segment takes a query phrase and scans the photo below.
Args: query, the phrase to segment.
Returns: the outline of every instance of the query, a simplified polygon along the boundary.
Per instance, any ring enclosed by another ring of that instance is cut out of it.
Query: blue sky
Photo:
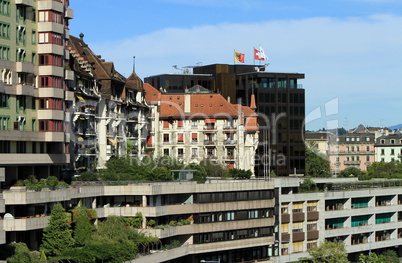
[[[233,63],[233,49],[245,53],[245,64],[253,64],[252,49],[261,45],[269,57],[267,71],[304,73],[306,78],[300,82],[306,90],[306,128],[312,130],[337,126],[349,129],[361,124],[372,126],[389,126],[401,123],[402,97],[402,84],[400,78],[402,74],[402,1],[398,0],[196,0],[116,0],[112,2],[103,0],[70,0],[70,8],[74,9],[74,19],[70,21],[70,33],[75,36],[84,33],[84,39],[94,51],[108,61],[113,61],[117,70],[127,77],[132,71],[133,56],[136,57],[136,72],[141,78],[164,73],[179,73],[172,66],[192,66],[198,63],[205,65],[216,63]]]

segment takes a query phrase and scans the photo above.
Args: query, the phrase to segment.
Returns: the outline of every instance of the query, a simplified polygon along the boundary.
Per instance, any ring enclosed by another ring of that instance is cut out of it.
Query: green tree
[[[305,159],[306,167],[306,174],[307,176],[316,177],[331,177],[330,168],[330,162],[328,161],[326,156],[316,150],[314,146],[314,142],[308,142],[306,146],[306,154],[305,152],[306,160]]]
[[[336,243],[325,240],[322,243],[308,250],[310,257],[311,258],[305,259],[302,260],[309,260],[313,263],[349,263],[344,243]]]
[[[205,169],[207,177],[217,177],[224,178],[228,176],[228,170],[221,164],[210,159],[205,159],[200,162],[200,166],[201,166]]]
[[[235,179],[250,179],[252,175],[252,171],[250,170],[239,169],[233,168],[235,169],[230,169],[228,173],[229,173],[229,176]]]
[[[84,246],[92,237],[92,235],[95,231],[95,226],[92,224],[88,214],[85,208],[79,208],[78,211],[76,218],[75,226],[73,231],[73,235],[76,245],[80,246]]]
[[[373,178],[382,178],[389,179],[402,178],[402,163],[399,161],[394,161],[392,162],[375,162],[370,165],[367,170],[367,174],[368,178],[372,179]]]
[[[359,168],[355,167],[349,167],[341,171],[338,175],[338,177],[344,177],[342,178],[353,177],[360,177],[364,174],[363,173]]]
[[[193,177],[193,181],[201,182],[201,183],[206,181],[207,173],[204,167],[198,164],[195,164],[193,163],[186,166],[185,169],[190,170],[194,170]]]
[[[14,254],[10,257],[7,258],[7,262],[10,263],[38,263],[39,261],[39,256],[33,252],[30,251],[26,244],[21,242],[22,243],[15,243],[10,245],[14,248]]]
[[[379,255],[378,255],[375,253],[371,253],[368,255],[360,254],[359,257],[359,263],[398,263],[400,262],[398,256],[396,252],[392,250],[387,250],[387,251]]]
[[[305,177],[302,183],[300,183],[300,192],[305,193],[310,192],[317,191],[317,187],[316,183],[312,180],[310,176],[306,176],[308,177]]]
[[[52,210],[51,215],[48,226],[43,229],[43,236],[41,248],[48,256],[57,256],[61,254],[63,250],[73,246],[74,242],[72,236],[72,232],[71,227],[69,223],[69,219],[66,215],[65,211],[63,207],[60,203],[56,203]]]

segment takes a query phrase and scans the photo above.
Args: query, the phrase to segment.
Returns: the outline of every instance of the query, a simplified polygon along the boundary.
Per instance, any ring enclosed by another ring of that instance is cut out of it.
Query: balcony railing
[[[204,140],[204,145],[215,145],[216,143],[216,141],[214,140]]]
[[[225,139],[223,143],[226,145],[233,145],[237,143],[237,141],[235,140],[227,139],[226,141]]]

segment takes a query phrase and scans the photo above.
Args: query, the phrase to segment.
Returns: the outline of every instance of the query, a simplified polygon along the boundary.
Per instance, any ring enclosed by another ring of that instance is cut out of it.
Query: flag
[[[254,48],[254,60],[264,60],[263,56],[262,58],[261,55],[260,51]]]
[[[259,46],[259,53],[260,59],[261,57],[263,61],[264,59],[267,60],[269,59],[266,54],[264,50],[263,50],[261,46]]]
[[[235,57],[235,62],[245,63],[244,62],[245,55],[242,53],[235,51],[234,50],[235,54],[234,53]]]

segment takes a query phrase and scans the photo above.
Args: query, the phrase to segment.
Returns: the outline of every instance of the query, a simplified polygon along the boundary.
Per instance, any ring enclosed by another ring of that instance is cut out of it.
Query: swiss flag
[[[257,60],[264,60],[264,56],[261,55],[260,51],[254,48],[254,59]]]

